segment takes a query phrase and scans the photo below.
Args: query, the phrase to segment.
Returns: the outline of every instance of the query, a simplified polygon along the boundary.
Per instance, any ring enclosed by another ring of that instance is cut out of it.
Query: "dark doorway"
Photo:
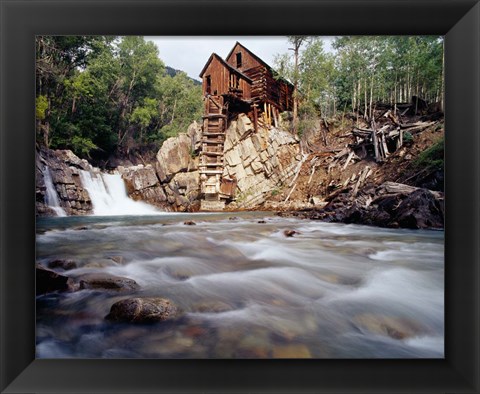
[[[206,77],[206,94],[211,94],[211,76],[209,75],[207,76]]]

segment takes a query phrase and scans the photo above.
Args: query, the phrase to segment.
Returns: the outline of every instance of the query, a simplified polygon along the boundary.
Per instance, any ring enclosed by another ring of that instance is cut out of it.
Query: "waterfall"
[[[101,216],[126,215],[155,215],[161,213],[156,208],[146,203],[132,200],[128,197],[125,185],[123,180],[119,174],[109,174],[97,172],[90,172],[81,170],[80,175],[83,187],[88,191],[93,207],[93,214]]]
[[[62,217],[66,216],[66,212],[64,210],[60,205],[58,195],[53,183],[52,177],[49,167],[45,166],[42,172],[43,173],[44,181],[46,188],[45,201],[46,205],[50,208],[55,212],[57,216],[61,216]]]

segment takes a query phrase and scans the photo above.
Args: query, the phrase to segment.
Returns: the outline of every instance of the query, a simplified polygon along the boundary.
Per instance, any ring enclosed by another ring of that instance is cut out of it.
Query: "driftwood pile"
[[[351,131],[355,139],[355,143],[349,145],[350,150],[362,158],[366,157],[368,153],[368,148],[373,148],[374,157],[377,162],[381,162],[390,156],[389,155],[402,147],[404,143],[404,139],[407,132],[411,136],[437,123],[436,121],[423,121],[412,123],[402,123],[393,121],[378,127],[374,119],[372,119],[370,129],[360,128],[355,128]],[[394,120],[396,118],[389,112],[385,113],[390,119]]]
[[[341,164],[344,170],[352,160],[360,160],[365,158],[370,155],[374,158],[376,162],[381,162],[388,158],[391,154],[398,150],[416,134],[436,124],[443,117],[443,113],[439,112],[430,113],[424,116],[415,118],[416,120],[412,122],[407,122],[413,117],[405,117],[407,113],[411,114],[413,104],[399,104],[392,107],[383,105],[374,112],[374,116],[367,122],[368,126],[364,127],[357,126],[353,128],[351,132],[340,137],[353,137],[354,142],[349,144],[334,157],[329,169]]]
[[[360,161],[370,156],[378,163],[382,162],[393,153],[412,140],[414,135],[438,123],[443,117],[443,113],[436,111],[426,113],[422,116],[411,116],[415,113],[415,104],[400,104],[395,106],[381,105],[374,112],[372,117],[369,121],[369,127],[353,127],[350,133],[339,136],[345,138],[350,138],[354,140],[342,149],[329,151],[335,155],[330,156],[327,173],[331,173],[334,168],[343,172],[351,163]],[[373,173],[373,169],[369,165],[365,165],[358,173],[354,173],[340,185],[333,180],[327,186],[332,192],[327,195],[326,201],[329,201],[347,188],[351,190],[351,198],[355,198],[362,187]],[[316,169],[313,165],[311,176]],[[366,125],[369,119],[364,119]]]

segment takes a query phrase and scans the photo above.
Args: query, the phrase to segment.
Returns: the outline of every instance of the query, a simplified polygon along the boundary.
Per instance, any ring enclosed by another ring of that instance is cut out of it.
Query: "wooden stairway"
[[[220,200],[220,187],[222,175],[224,167],[224,150],[225,136],[227,125],[227,119],[226,110],[223,104],[223,96],[206,96],[205,113],[203,117],[202,138],[202,147],[200,157],[199,171],[201,178],[201,188],[202,192],[205,196],[201,203],[201,210],[222,210],[225,204],[224,200]]]

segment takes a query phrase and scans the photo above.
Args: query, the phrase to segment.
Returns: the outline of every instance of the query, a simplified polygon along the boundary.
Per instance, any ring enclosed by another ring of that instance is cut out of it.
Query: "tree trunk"
[[[293,97],[294,101],[293,106],[293,127],[294,133],[297,133],[298,121],[298,67],[299,45],[295,44],[294,53],[294,76],[295,74],[294,83],[294,88]]]

